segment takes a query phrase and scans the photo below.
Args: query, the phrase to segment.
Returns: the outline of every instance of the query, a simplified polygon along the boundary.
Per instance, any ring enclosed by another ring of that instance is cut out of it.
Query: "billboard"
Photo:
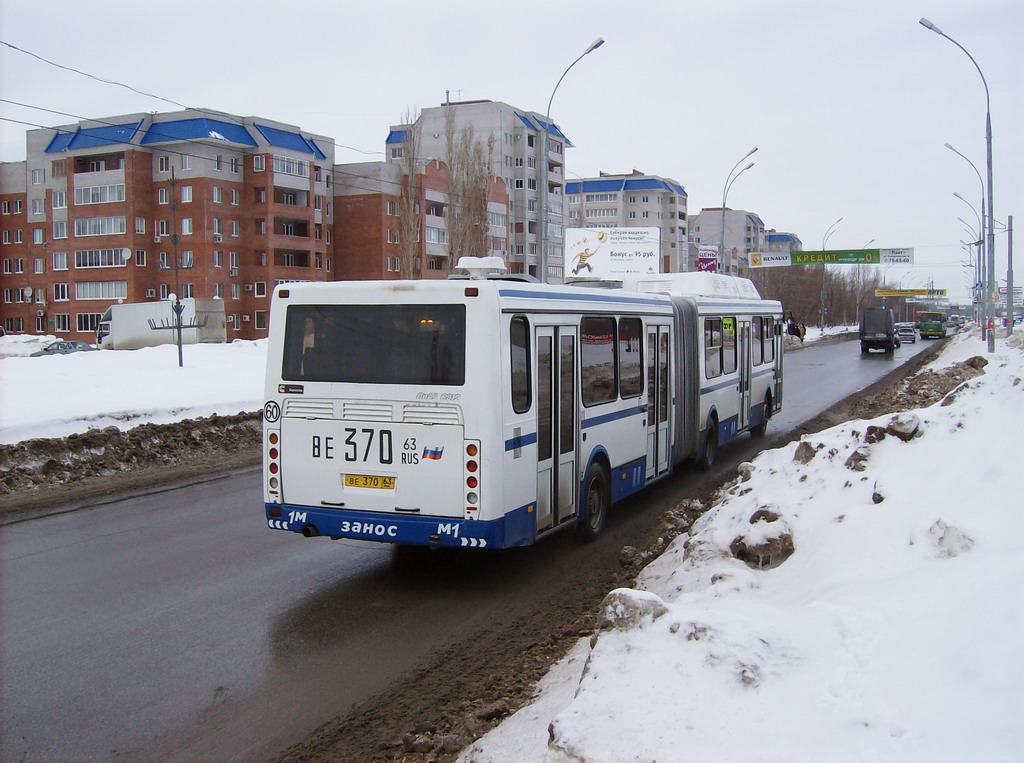
[[[717,248],[713,247],[698,247],[697,270],[701,272],[717,272],[718,268],[718,259]]]
[[[565,238],[565,278],[613,278],[621,275],[655,273],[661,272],[660,227],[628,227],[624,228],[566,228],[564,232]]]

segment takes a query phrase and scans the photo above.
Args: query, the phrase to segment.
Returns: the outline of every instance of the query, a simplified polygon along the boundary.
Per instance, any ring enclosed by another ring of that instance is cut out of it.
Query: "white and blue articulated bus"
[[[463,258],[460,263],[472,276],[447,280],[287,283],[275,288],[271,313],[264,414],[263,478],[267,526],[304,535],[445,547],[503,548],[528,545],[558,530],[574,525],[587,540],[599,534],[611,504],[666,476],[686,459],[710,466],[719,447],[747,431],[760,435],[783,403],[782,305],[761,298],[750,281],[706,272],[639,276],[610,287],[542,284],[498,275]]]

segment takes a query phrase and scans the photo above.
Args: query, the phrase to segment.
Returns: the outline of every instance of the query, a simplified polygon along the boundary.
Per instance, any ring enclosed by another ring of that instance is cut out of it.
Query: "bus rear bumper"
[[[321,535],[336,539],[344,538],[398,544],[405,544],[452,548],[503,548],[533,544],[535,536],[535,513],[533,504],[515,509],[499,519],[485,521],[469,519],[388,514],[365,511],[336,509],[286,504],[265,503],[267,525],[270,529],[285,530],[311,537]]]

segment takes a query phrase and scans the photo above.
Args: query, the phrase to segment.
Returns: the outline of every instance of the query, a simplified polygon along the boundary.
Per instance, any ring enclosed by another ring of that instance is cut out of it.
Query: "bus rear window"
[[[288,381],[312,381],[378,384],[400,384],[461,386],[465,381],[465,306],[460,304],[426,305],[288,305],[284,344],[282,378]]]

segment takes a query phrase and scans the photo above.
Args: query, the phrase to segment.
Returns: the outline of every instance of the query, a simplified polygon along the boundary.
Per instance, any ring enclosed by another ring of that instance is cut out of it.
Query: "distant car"
[[[62,354],[68,354],[81,351],[94,351],[97,349],[82,341],[58,341],[50,344],[41,350],[31,353],[30,357],[35,357]]]
[[[916,343],[916,330],[912,324],[898,324],[896,328],[897,334],[901,342],[905,342]]]

